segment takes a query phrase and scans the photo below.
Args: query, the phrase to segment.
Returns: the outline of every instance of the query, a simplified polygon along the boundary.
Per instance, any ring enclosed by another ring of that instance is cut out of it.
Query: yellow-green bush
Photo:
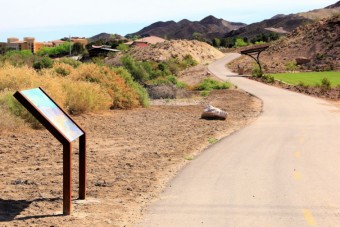
[[[111,104],[110,98],[109,94],[98,85],[80,81],[71,81],[68,83],[63,84],[64,91],[66,92],[66,96],[65,105],[68,112],[74,115],[89,112],[96,112],[104,110],[108,110]]]

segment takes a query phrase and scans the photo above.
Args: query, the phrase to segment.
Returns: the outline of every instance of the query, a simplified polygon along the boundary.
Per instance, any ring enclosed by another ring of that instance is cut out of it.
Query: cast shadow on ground
[[[17,218],[15,217],[18,215],[27,208],[29,207],[31,203],[35,202],[44,201],[52,201],[61,199],[59,198],[37,198],[39,199],[27,200],[6,200],[0,199],[0,222],[3,222],[17,220],[25,220],[35,218],[44,218],[48,217],[61,216],[62,214],[49,215],[45,215],[29,216]]]

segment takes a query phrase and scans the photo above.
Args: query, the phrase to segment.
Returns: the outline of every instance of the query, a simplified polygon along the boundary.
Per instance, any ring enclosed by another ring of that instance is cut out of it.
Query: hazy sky
[[[0,41],[6,41],[8,37],[17,37],[21,39],[25,36],[33,36],[39,41],[46,41],[58,39],[69,35],[90,37],[102,32],[113,33],[124,35],[138,31],[144,27],[158,21],[165,21],[172,20],[177,21],[184,19],[194,20],[198,21],[209,15],[224,19],[229,21],[249,23],[258,22],[271,17],[277,14],[287,14],[307,11],[319,8],[323,8],[334,3],[338,0],[220,0],[107,0],[60,0],[56,1],[44,0],[17,1],[9,0],[0,0],[1,11],[0,16]]]

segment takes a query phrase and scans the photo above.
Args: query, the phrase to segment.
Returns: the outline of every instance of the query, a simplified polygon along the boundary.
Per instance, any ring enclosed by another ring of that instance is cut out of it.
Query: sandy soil
[[[194,159],[197,154],[217,139],[227,135],[243,127],[255,119],[261,112],[261,101],[245,92],[236,89],[212,92],[209,97],[175,101],[165,100],[157,102],[149,108],[124,111],[116,110],[100,115],[85,115],[74,118],[88,133],[87,199],[83,201],[77,200],[78,179],[78,163],[77,140],[73,145],[73,213],[69,216],[62,216],[62,146],[45,130],[32,130],[28,129],[17,133],[2,133],[0,139],[0,173],[1,177],[0,186],[0,226],[132,226],[141,216],[147,205],[155,199],[164,188],[167,182],[187,163]],[[204,104],[208,102],[227,111],[230,115],[226,121],[208,121],[199,118]]]

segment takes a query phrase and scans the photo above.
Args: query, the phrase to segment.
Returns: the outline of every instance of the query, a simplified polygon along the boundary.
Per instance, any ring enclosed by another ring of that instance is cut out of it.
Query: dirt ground
[[[73,213],[69,216],[62,216],[62,146],[45,130],[32,130],[28,129],[17,133],[2,133],[0,140],[0,173],[1,177],[0,186],[0,226],[131,226],[138,221],[148,205],[154,200],[165,187],[166,183],[186,164],[193,160],[197,154],[219,139],[243,127],[254,120],[260,114],[262,105],[260,100],[242,91],[235,89],[212,92],[207,98],[198,97],[188,100],[164,100],[158,101],[148,108],[129,110],[115,110],[105,114],[98,114],[84,115],[74,118],[88,133],[87,156],[87,199],[83,201],[77,200],[78,192],[78,161],[77,140],[73,145]],[[208,102],[227,111],[229,115],[226,121],[211,121],[200,119],[204,105]]]

